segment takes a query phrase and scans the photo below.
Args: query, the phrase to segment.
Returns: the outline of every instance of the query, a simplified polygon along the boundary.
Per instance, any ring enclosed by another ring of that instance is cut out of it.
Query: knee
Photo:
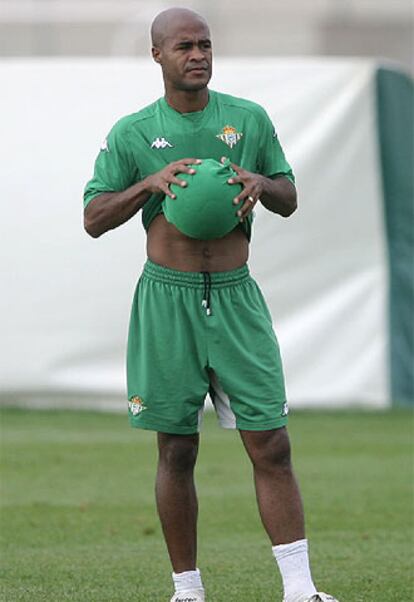
[[[179,436],[163,434],[159,433],[159,463],[161,467],[170,472],[181,473],[187,473],[193,471],[197,457],[198,449],[198,436]]]
[[[270,471],[278,470],[283,471],[291,471],[291,451],[289,439],[286,429],[283,428],[272,431],[254,433],[254,441],[247,449],[254,467],[261,470]]]

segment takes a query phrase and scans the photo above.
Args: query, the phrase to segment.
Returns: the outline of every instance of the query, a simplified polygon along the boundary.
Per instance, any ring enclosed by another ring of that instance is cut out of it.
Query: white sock
[[[284,590],[284,602],[305,602],[311,596],[317,592],[312,580],[309,563],[308,552],[308,541],[304,539],[292,543],[273,546],[272,550],[280,571],[282,578]]]
[[[175,593],[185,593],[195,591],[203,592],[204,590],[201,578],[201,574],[198,568],[196,570],[181,572],[183,573],[175,573],[173,572],[172,576],[175,588]]]

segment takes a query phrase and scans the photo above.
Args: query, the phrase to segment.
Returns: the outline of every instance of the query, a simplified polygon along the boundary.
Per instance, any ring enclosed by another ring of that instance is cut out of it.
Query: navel
[[[202,248],[202,254],[204,258],[209,259],[212,257],[212,253],[209,247],[207,246],[206,246]]]

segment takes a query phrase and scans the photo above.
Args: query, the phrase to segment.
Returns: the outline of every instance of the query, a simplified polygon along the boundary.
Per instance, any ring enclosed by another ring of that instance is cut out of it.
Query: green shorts
[[[222,427],[249,430],[267,430],[284,426],[287,421],[287,408],[283,372],[278,344],[272,326],[271,316],[258,286],[251,277],[247,266],[228,272],[185,272],[172,270],[147,261],[137,286],[132,307],[128,341],[127,374],[130,424],[136,427],[174,434],[193,434],[199,432],[206,396],[209,392]]]

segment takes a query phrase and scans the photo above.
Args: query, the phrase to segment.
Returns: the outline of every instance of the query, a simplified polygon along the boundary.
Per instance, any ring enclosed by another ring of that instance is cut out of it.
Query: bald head
[[[196,12],[186,8],[174,7],[161,12],[155,18],[151,27],[151,38],[153,47],[160,48],[166,39],[175,35],[178,29],[186,25],[197,24],[201,24],[208,30],[208,25],[205,19]]]
[[[170,100],[178,93],[179,95],[183,92],[194,92],[196,97],[201,90],[201,96],[205,99],[208,84],[212,74],[212,47],[209,28],[205,19],[195,12],[186,8],[170,8],[160,13],[154,20],[151,28],[152,44],[152,54],[154,61],[161,66],[165,86],[166,94]],[[189,107],[188,111],[195,110]]]

